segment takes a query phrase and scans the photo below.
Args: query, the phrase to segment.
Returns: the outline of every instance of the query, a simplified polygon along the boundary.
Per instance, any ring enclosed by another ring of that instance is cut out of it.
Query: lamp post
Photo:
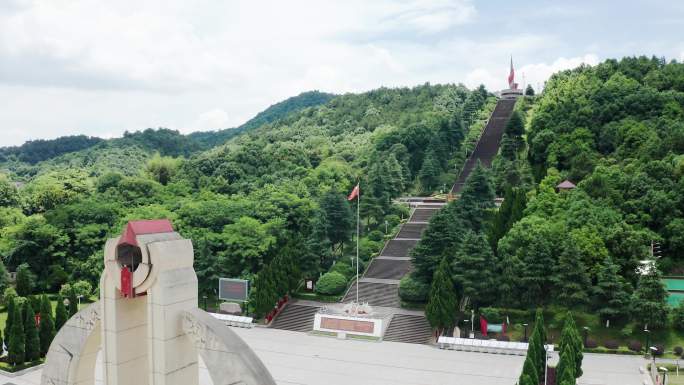
[[[388,232],[388,220],[385,220],[385,234],[389,233]]]
[[[523,342],[527,342],[527,333],[528,323],[523,323],[524,329],[524,337]]]
[[[650,347],[649,347],[653,361],[653,366],[656,367],[656,353],[658,352],[658,348],[653,346],[652,346]]]
[[[464,322],[465,323],[464,328],[464,338],[468,336],[467,327],[470,321],[471,320],[465,319]]]
[[[647,326],[644,330],[646,342],[644,347],[645,353],[646,358],[648,355],[649,339],[650,330],[647,329]]]
[[[83,295],[79,295],[77,296],[78,302],[78,308],[80,308],[81,299],[83,298]]]
[[[204,304],[205,311],[208,311],[207,305],[207,301],[208,297],[205,293],[203,296]]]
[[[590,329],[589,327],[585,326],[583,327],[584,333],[584,345],[586,348],[588,337],[588,333]]]
[[[547,385],[548,371],[548,361],[549,355],[547,347],[547,345],[542,345],[544,346],[545,356],[545,364],[544,381],[544,385]]]
[[[664,367],[659,367],[659,371],[660,369],[663,373],[663,380],[662,385],[667,385],[668,373],[668,369]]]

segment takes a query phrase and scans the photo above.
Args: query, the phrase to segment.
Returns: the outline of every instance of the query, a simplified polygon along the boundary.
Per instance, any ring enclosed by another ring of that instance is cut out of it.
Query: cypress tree
[[[662,276],[654,261],[653,262],[647,273],[639,276],[637,287],[632,296],[633,315],[633,319],[639,323],[646,324],[650,327],[657,328],[665,326],[667,319],[668,312],[667,299],[668,295],[662,280]]]
[[[429,298],[425,311],[426,316],[431,326],[440,330],[447,329],[454,325],[456,314],[457,302],[456,295],[450,273],[449,263],[446,257],[442,259],[437,270],[434,275],[430,291]]]
[[[25,345],[25,361],[34,361],[40,358],[40,351],[41,346],[37,328],[36,329],[35,313],[31,305],[30,301],[27,301],[23,308],[24,312],[24,323]]]
[[[521,377],[520,378],[519,384],[522,385],[540,385],[536,383],[535,383],[529,375],[523,373]]]
[[[40,342],[40,348],[41,356],[44,357],[47,353],[56,333],[55,330],[55,323],[53,318],[51,305],[47,295],[41,295],[40,320],[39,334]]]
[[[494,216],[488,234],[488,239],[489,239],[491,248],[495,253],[497,249],[498,241],[505,235],[508,230],[507,226],[514,202],[515,196],[511,187],[508,184],[505,188],[504,198],[503,202]]]
[[[61,297],[59,297],[56,304],[55,315],[55,330],[58,332],[67,321],[69,317],[68,318],[68,313],[64,304],[64,299]]]
[[[76,292],[73,287],[69,290],[68,298],[69,300],[69,309],[68,307],[69,314],[69,318],[70,318],[75,315],[78,311],[78,300],[76,294]]]
[[[571,378],[573,384],[576,377],[575,372],[575,353],[572,345],[567,345],[565,349],[560,353],[560,357],[559,362],[556,368],[556,379],[560,380],[559,384],[563,384],[563,379]]]
[[[574,308],[588,304],[590,300],[586,289],[591,287],[591,282],[585,266],[582,260],[577,258],[580,252],[576,244],[572,240],[568,240],[563,243],[561,252],[557,263],[554,270],[554,275],[552,280],[555,284],[557,295],[555,296],[557,303],[570,308]]]
[[[605,260],[599,267],[597,274],[597,283],[593,290],[594,298],[594,307],[597,309],[602,321],[609,320],[616,320],[625,317],[628,313],[630,302],[628,291],[628,284],[620,275],[620,267],[614,263],[610,256],[606,256]]]
[[[529,349],[528,351],[528,355],[524,362],[523,369],[519,383],[523,383],[525,375],[532,380],[532,384],[536,385],[540,383],[539,378],[535,364],[529,354]]]
[[[25,339],[22,315],[22,305],[17,305],[13,311],[12,328],[10,334],[10,343],[8,347],[8,362],[14,366],[25,362]]]
[[[9,301],[7,308],[7,313],[8,313],[4,331],[5,337],[5,343],[9,350],[9,347],[12,332],[11,331],[14,318],[14,314],[16,306],[15,299],[13,296]]]
[[[493,303],[496,297],[497,278],[497,274],[496,270],[497,266],[493,253],[485,237],[472,231],[468,230],[462,242],[462,246],[456,255],[453,262],[454,280],[460,288],[462,295],[470,297],[474,307],[486,306]]]
[[[561,337],[559,343],[559,349],[561,356],[564,351],[571,351],[574,358],[574,364],[573,373],[577,379],[582,375],[583,348],[583,344],[571,313],[569,311],[565,318],[564,325],[561,333]],[[561,378],[558,375],[557,378]]]
[[[437,187],[442,170],[441,166],[438,160],[437,156],[433,150],[429,150],[424,158],[423,163],[418,175],[422,188],[423,192],[432,192]]]

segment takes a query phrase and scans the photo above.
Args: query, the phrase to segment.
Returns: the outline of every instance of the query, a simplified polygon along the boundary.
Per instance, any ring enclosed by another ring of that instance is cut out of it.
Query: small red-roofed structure
[[[569,181],[570,180],[565,180],[556,186],[556,188],[559,192],[562,191],[569,191],[576,188],[576,185]]]
[[[162,219],[160,220],[141,220],[128,222],[126,228],[120,238],[118,243],[119,245],[126,244],[134,246],[139,246],[136,239],[137,235],[175,232],[171,223],[168,219]]]

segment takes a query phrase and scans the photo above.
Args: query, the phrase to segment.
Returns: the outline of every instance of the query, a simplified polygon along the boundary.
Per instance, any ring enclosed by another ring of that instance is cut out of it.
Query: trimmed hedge
[[[612,350],[617,349],[619,348],[619,344],[617,341],[613,340],[606,340],[603,345],[607,348]]]
[[[401,279],[399,287],[399,295],[402,300],[409,302],[426,302],[429,294],[430,287],[426,284],[414,279],[409,276],[406,276]]]
[[[356,275],[356,269],[352,267],[350,263],[346,261],[339,261],[334,264],[329,270],[329,272],[337,272],[343,275],[348,280]]]
[[[596,340],[592,338],[587,338],[586,342],[585,347],[590,349],[597,348],[598,346],[598,344]]]
[[[319,294],[328,295],[339,295],[346,289],[348,281],[344,275],[338,272],[329,272],[320,277],[315,286],[315,292]]]
[[[632,351],[636,352],[640,352],[643,348],[643,344],[640,341],[636,340],[631,340],[628,345],[628,348]]]

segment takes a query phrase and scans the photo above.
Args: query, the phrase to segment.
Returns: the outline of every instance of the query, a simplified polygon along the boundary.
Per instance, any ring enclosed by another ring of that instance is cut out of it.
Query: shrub
[[[510,341],[510,337],[506,335],[500,334],[502,335],[497,336],[497,340],[500,341]]]
[[[351,278],[356,275],[356,271],[355,267],[352,267],[349,262],[345,261],[338,261],[330,268],[329,272],[336,272],[342,274],[347,280]]]
[[[408,205],[403,204],[399,204],[399,205],[395,204],[390,207],[390,214],[393,215],[399,216],[404,218],[408,218],[410,213],[410,209]]]
[[[367,262],[373,254],[377,253],[381,250],[384,245],[384,242],[374,241],[366,238],[362,238],[359,244],[359,258]]]
[[[674,351],[676,355],[681,356],[684,351],[684,349],[680,346],[676,346],[673,351]]]
[[[592,338],[587,338],[585,346],[587,348],[593,349],[598,347],[598,344],[596,340]]]
[[[642,350],[643,346],[641,342],[636,340],[631,340],[628,345],[628,348],[632,351],[639,352]]]
[[[684,302],[681,303],[681,304],[673,309],[671,313],[672,325],[675,329],[680,330],[684,330]]]
[[[382,241],[384,237],[384,233],[378,230],[373,230],[368,234],[368,238],[373,241]]]
[[[3,297],[3,304],[8,305],[11,299],[16,297],[17,299],[18,295],[16,291],[13,287],[9,287],[4,290]]]
[[[480,311],[481,315],[490,323],[499,323],[503,321],[501,314],[499,309],[495,308],[487,307],[489,308],[481,308]]]
[[[337,295],[342,293],[346,288],[347,284],[347,280],[344,275],[338,272],[328,272],[319,278],[317,282],[315,287],[315,291],[320,294],[327,295]]]
[[[393,215],[389,215],[385,216],[384,220],[388,222],[389,230],[390,230],[399,224],[401,220],[399,216],[397,215],[391,214]]]
[[[72,286],[77,296],[82,296],[85,298],[89,297],[92,293],[92,286],[89,281],[82,280],[80,280],[75,282]]]
[[[613,340],[606,340],[603,345],[607,348],[610,349],[617,349],[619,348],[619,344],[617,341]]]
[[[426,302],[430,289],[429,285],[414,279],[410,276],[406,276],[401,279],[399,287],[399,295],[402,300],[409,302]]]

